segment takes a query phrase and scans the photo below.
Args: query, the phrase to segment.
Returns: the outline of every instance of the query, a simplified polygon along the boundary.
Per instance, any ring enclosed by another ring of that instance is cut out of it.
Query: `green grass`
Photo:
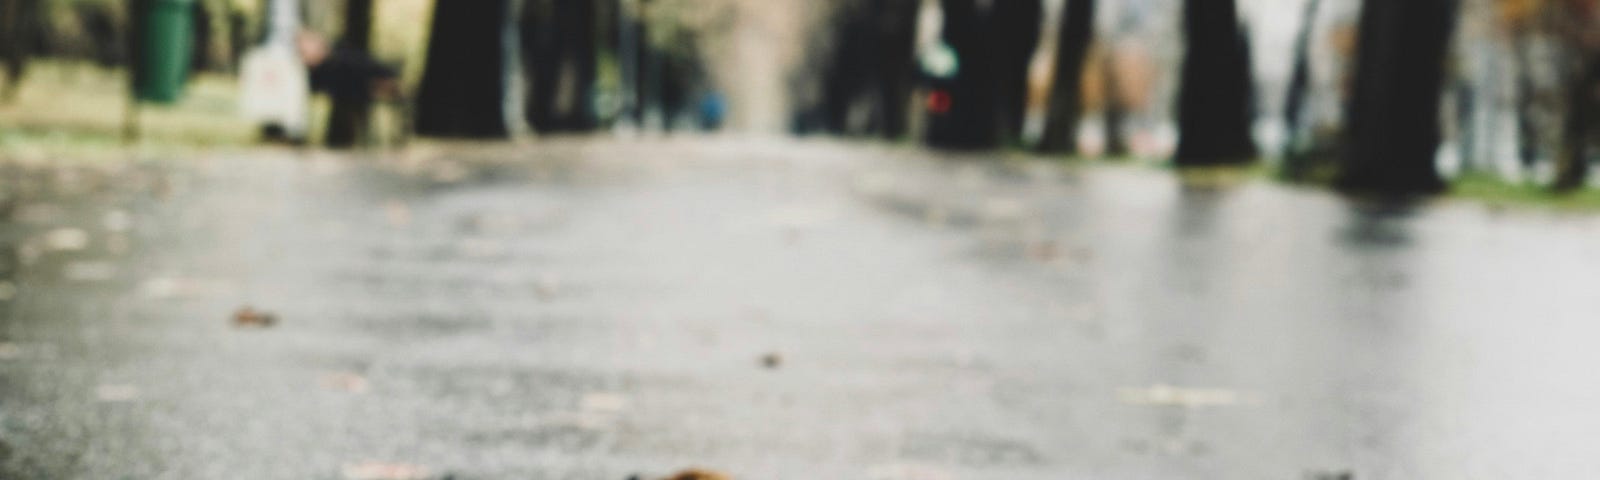
[[[1600,212],[1600,189],[1591,188],[1567,193],[1554,193],[1547,186],[1529,182],[1520,182],[1510,181],[1483,174],[1461,176],[1451,182],[1451,189],[1446,198],[1462,199],[1481,202],[1496,207],[1518,207],[1583,212]]]
[[[81,159],[125,155],[129,153],[161,153],[218,147],[246,145],[255,139],[255,128],[237,113],[237,88],[232,79],[212,74],[199,75],[189,83],[182,101],[168,106],[144,105],[140,111],[141,134],[137,143],[131,145],[123,141],[123,126],[128,107],[126,77],[122,71],[101,68],[88,63],[42,59],[30,62],[28,74],[21,86],[18,97],[0,105],[0,157],[12,159]]]

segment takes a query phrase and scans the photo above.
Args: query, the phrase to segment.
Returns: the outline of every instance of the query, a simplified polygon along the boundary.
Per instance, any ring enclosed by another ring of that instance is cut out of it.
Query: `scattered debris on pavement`
[[[1324,471],[1315,471],[1309,472],[1304,476],[1305,480],[1354,480],[1355,476],[1353,472],[1346,470],[1326,470]]]
[[[664,478],[663,480],[732,480],[732,477],[720,472],[703,469],[695,468],[693,469],[684,470],[670,476]]]
[[[760,361],[763,367],[770,369],[776,369],[782,366],[783,360],[782,355],[776,352],[770,352],[761,356]]]
[[[277,322],[277,316],[270,312],[257,310],[250,306],[244,306],[234,312],[232,318],[233,324],[237,327],[249,327],[266,328],[274,326]]]

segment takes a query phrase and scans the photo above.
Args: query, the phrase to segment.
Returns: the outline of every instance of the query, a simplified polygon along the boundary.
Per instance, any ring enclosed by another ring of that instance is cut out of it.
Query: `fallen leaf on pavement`
[[[345,465],[342,470],[343,476],[348,480],[422,480],[429,476],[428,469],[421,466],[405,464],[376,462],[364,462],[359,464]]]
[[[663,480],[732,480],[732,477],[722,473],[710,470],[696,468],[685,470],[664,478]]]
[[[245,306],[235,311],[232,317],[233,324],[237,327],[257,327],[264,328],[273,326],[277,323],[277,319],[276,315],[270,312],[256,310],[253,307]]]
[[[1354,473],[1349,471],[1316,471],[1305,474],[1305,480],[1354,480]]]
[[[777,369],[783,364],[783,358],[781,354],[774,352],[761,355],[761,363],[765,368],[772,369]]]

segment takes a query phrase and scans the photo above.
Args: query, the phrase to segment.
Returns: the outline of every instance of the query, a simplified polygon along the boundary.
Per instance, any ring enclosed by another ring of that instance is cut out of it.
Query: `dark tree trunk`
[[[833,52],[822,83],[822,100],[821,109],[823,125],[827,132],[838,135],[863,133],[859,125],[851,125],[850,119],[853,108],[867,92],[867,87],[875,82],[878,69],[876,65],[877,59],[874,50],[881,46],[876,36],[875,5],[858,4],[852,3],[834,12]]]
[[[248,27],[250,20],[246,13],[230,2],[227,7],[229,43],[228,61],[229,68],[237,73],[240,68],[243,55],[249,45]]]
[[[914,80],[912,66],[915,44],[915,23],[918,3],[912,0],[871,0],[867,2],[848,4],[834,13],[833,43],[822,79],[822,98],[818,109],[823,128],[833,134],[875,134],[894,139],[905,134],[908,123],[906,117]],[[867,118],[853,118],[852,113],[865,108],[871,113]]]
[[[959,61],[959,69],[954,78],[941,85],[947,88],[951,99],[949,111],[932,119],[928,141],[934,147],[964,149],[990,148],[997,144],[995,121],[997,116],[995,64],[990,41],[974,0],[939,0],[944,12],[942,38],[955,52]]]
[[[352,147],[363,141],[369,125],[372,100],[370,85],[359,85],[366,88],[332,90],[332,108],[329,116],[326,142],[329,147],[338,148]],[[347,0],[344,21],[344,28],[336,48],[363,56],[369,55],[371,33],[373,0]]]
[[[583,131],[596,129],[598,120],[593,101],[596,87],[597,69],[596,9],[593,0],[558,0],[559,16],[562,20],[562,29],[570,49],[567,53],[570,64],[566,67],[572,69],[571,78],[576,82],[571,87],[565,129]]]
[[[1311,159],[1307,152],[1307,134],[1304,130],[1305,115],[1304,110],[1305,102],[1309,93],[1311,77],[1310,52],[1311,33],[1314,29],[1317,10],[1320,5],[1320,0],[1311,0],[1306,5],[1294,47],[1293,68],[1285,99],[1284,115],[1285,133],[1285,140],[1282,146],[1283,167],[1282,174],[1284,178],[1292,180],[1304,180],[1309,176]]]
[[[1515,85],[1516,91],[1515,110],[1518,158],[1524,171],[1531,171],[1537,161],[1539,145],[1537,128],[1532,115],[1535,93],[1531,75],[1531,64],[1527,45],[1526,32],[1519,31],[1514,34],[1513,57],[1516,63],[1516,72]]]
[[[1250,163],[1257,152],[1251,136],[1251,124],[1253,115],[1252,76],[1248,42],[1239,24],[1234,0],[1186,0],[1184,6],[1184,31],[1187,48],[1183,65],[1178,112],[1179,139],[1175,161],[1178,166],[1201,166]]]
[[[1085,61],[1093,36],[1095,9],[1095,0],[1068,0],[1063,12],[1057,39],[1054,71],[1043,135],[1038,145],[1039,152],[1078,154],[1077,138],[1079,122],[1082,115],[1082,80]],[[1106,94],[1109,116],[1112,93],[1108,87]]]
[[[1019,144],[1027,111],[1030,66],[1039,40],[1041,24],[1042,6],[1040,0],[991,0],[991,10],[983,26],[985,30],[984,37],[994,38],[992,52],[997,85],[994,92],[996,97],[995,124],[1000,141],[1009,144]],[[969,57],[963,56],[962,61],[967,62]]]
[[[418,134],[445,137],[500,138],[510,134],[505,119],[505,45],[502,28],[509,0],[436,0],[427,59],[416,101],[416,129]]]
[[[880,66],[880,105],[882,121],[881,125],[883,137],[890,139],[901,138],[907,134],[909,106],[915,82],[913,69],[919,0],[879,0],[880,10],[878,14],[882,23],[881,42],[882,60]]]
[[[40,21],[39,16],[40,0],[0,0],[0,54],[3,58],[6,78],[3,90],[0,90],[0,100],[9,101],[15,97],[25,76],[27,63],[37,45],[36,33]]]
[[[213,55],[214,32],[211,11],[206,1],[195,1],[191,7],[193,18],[192,33],[194,40],[191,53],[190,70],[191,76],[215,68],[216,64]]]
[[[1120,77],[1115,67],[1115,58],[1113,54],[1108,53],[1105,58],[1105,64],[1102,70],[1103,80],[1105,87],[1104,97],[1106,102],[1104,116],[1105,156],[1114,158],[1127,156],[1129,152],[1126,136],[1125,123],[1127,108],[1123,101],[1123,96]]]
[[[597,114],[592,105],[597,74],[597,27],[596,8],[591,0],[532,0],[525,7],[522,23],[522,41],[525,48],[525,59],[532,81],[527,109],[529,123],[538,131],[545,132],[590,130],[598,125]]]
[[[1308,96],[1311,76],[1310,57],[1310,41],[1320,0],[1310,0],[1306,5],[1303,13],[1299,32],[1294,43],[1292,72],[1285,99],[1284,111],[1285,139],[1282,154],[1285,160],[1285,174],[1290,178],[1302,178],[1304,165],[1299,155],[1301,148],[1301,140],[1304,136],[1302,129],[1305,101]]]
[[[1429,194],[1443,191],[1445,186],[1435,169],[1435,154],[1440,141],[1439,111],[1446,53],[1455,23],[1457,0],[1364,0],[1362,9],[1354,94],[1347,115],[1347,147],[1338,186],[1348,191],[1393,195]]]
[[[1476,88],[1466,78],[1458,78],[1454,89],[1455,117],[1455,131],[1461,172],[1473,172],[1479,170],[1476,148],[1476,131],[1474,123],[1476,115]]]
[[[1553,184],[1553,189],[1559,192],[1569,192],[1583,188],[1587,183],[1589,170],[1588,145],[1593,127],[1593,116],[1597,101],[1595,95],[1596,84],[1600,82],[1600,57],[1585,59],[1584,63],[1571,77],[1567,86],[1568,99],[1562,138],[1563,148],[1557,166],[1557,175]]]
[[[523,6],[522,17],[519,21],[519,38],[522,48],[524,73],[528,80],[525,113],[527,122],[536,131],[554,130],[555,114],[554,106],[558,84],[561,44],[556,25],[554,0],[527,0]]]

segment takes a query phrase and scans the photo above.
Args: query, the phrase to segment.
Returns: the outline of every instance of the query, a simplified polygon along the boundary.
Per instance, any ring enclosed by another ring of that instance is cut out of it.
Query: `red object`
[[[926,106],[930,112],[937,114],[943,114],[949,112],[952,106],[953,101],[949,93],[944,90],[934,90],[928,94]]]

